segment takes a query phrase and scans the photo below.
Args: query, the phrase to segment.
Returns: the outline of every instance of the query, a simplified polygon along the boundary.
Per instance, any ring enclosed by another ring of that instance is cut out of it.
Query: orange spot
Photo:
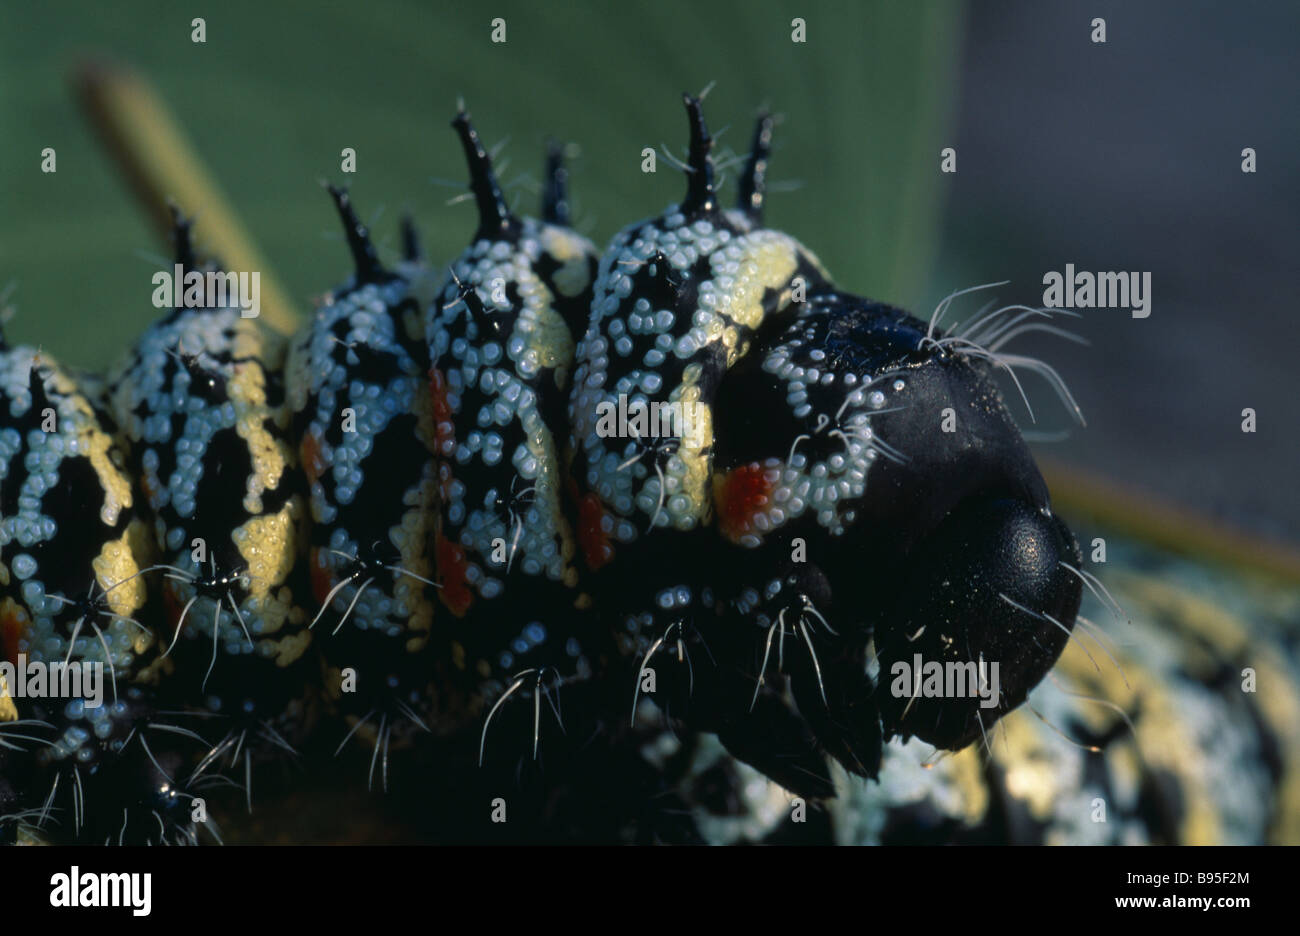
[[[753,531],[753,519],[768,506],[774,484],[763,465],[754,462],[735,469],[723,475],[715,484],[715,503],[720,531],[732,541],[738,541],[744,535]]]
[[[602,503],[596,494],[588,493],[579,500],[578,540],[585,557],[588,568],[594,571],[605,565],[613,558],[614,550],[607,534],[602,527],[602,522],[605,515]]]
[[[31,639],[30,619],[24,610],[12,599],[6,598],[0,605],[0,650],[3,654],[3,658],[16,667],[19,653],[23,643]]]
[[[444,443],[454,440],[454,415],[448,398],[446,378],[438,368],[431,368],[428,373],[429,381],[429,390],[435,427],[437,451],[444,452]]]
[[[440,534],[437,538],[437,566],[439,583],[442,587],[438,593],[442,601],[456,616],[463,616],[469,609],[473,602],[473,595],[468,586],[466,576],[468,566],[463,549]]]
[[[158,490],[147,473],[142,473],[140,480],[141,487],[146,495],[149,504],[155,507],[159,504]]]
[[[300,461],[309,482],[313,485],[317,482],[324,468],[320,444],[319,440],[310,432],[306,432],[300,444]]]
[[[325,554],[323,550],[313,547],[310,553],[310,578],[312,591],[318,605],[323,604],[333,584],[331,575],[325,560]]]

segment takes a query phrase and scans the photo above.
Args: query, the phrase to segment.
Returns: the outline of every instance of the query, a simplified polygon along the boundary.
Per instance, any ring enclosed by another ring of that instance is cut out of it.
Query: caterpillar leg
[[[792,793],[811,799],[834,798],[835,792],[826,758],[821,752],[817,736],[805,719],[773,691],[761,692],[752,710],[744,713],[729,712],[716,730],[719,739],[731,754],[754,767]]]

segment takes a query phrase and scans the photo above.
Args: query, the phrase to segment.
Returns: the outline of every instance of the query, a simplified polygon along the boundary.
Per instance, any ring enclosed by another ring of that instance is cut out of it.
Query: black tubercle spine
[[[194,253],[191,233],[194,219],[185,217],[176,203],[170,201],[168,205],[172,223],[172,233],[175,263],[181,266],[183,270],[192,270],[197,269],[198,264]]]
[[[348,190],[328,183],[326,187],[333,200],[343,224],[349,248],[353,257],[355,268],[355,281],[357,285],[381,282],[391,279],[392,275],[383,267],[367,229],[360,221],[351,203]]]
[[[423,255],[419,233],[412,216],[409,212],[403,215],[401,222],[402,251],[404,260],[414,263],[420,261]]]
[[[564,146],[554,140],[548,140],[542,210],[542,220],[546,223],[568,227],[570,216],[567,186],[568,171],[564,164]]]
[[[774,121],[769,112],[761,111],[757,118],[749,157],[739,183],[738,209],[756,225],[761,225],[766,192],[766,174],[770,156]]]
[[[520,226],[506,203],[503,192],[491,164],[491,160],[471,122],[468,112],[461,109],[451,125],[459,134],[470,173],[470,188],[474,195],[479,213],[479,226],[475,239],[491,239],[512,238],[518,234]]]
[[[690,138],[688,160],[688,185],[686,197],[680,205],[680,210],[687,215],[693,215],[711,213],[717,209],[716,193],[714,181],[714,169],[711,153],[714,142],[704,120],[700,98],[687,94],[682,94],[690,126]]]

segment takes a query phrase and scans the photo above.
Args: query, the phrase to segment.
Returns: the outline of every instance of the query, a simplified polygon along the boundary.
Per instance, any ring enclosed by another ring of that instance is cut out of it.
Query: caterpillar
[[[329,186],[354,268],[288,340],[207,290],[167,311],[103,378],[70,373],[30,347],[0,349],[0,632],[6,660],[101,662],[111,671],[112,701],[97,709],[0,692],[0,833],[11,840],[194,842],[221,837],[203,792],[234,785],[251,812],[255,775],[311,746],[363,749],[367,787],[386,791],[403,773],[463,790],[535,770],[570,793],[549,799],[548,829],[575,829],[580,811],[626,824],[658,796],[694,811],[690,828],[655,827],[654,840],[751,840],[779,825],[742,788],[748,771],[775,782],[769,788],[823,804],[880,778],[908,738],[968,753],[1047,676],[1072,640],[1084,593],[1098,591],[994,380],[999,371],[1036,371],[1078,412],[1055,370],[1001,350],[1043,313],[1012,305],[946,331],[946,299],[929,322],[839,288],[813,252],[763,219],[774,121],[759,115],[734,208],[723,207],[701,99],[687,95],[686,194],[660,214],[624,227],[603,252],[571,228],[562,152],[549,150],[539,219],[514,214],[467,112],[454,117],[478,218],[469,247],[443,270],[422,260],[413,226],[405,226],[403,259],[386,266],[345,190]],[[919,659],[998,675],[991,700],[890,691],[893,664]],[[197,258],[189,223],[176,214],[177,268],[186,274],[221,270]],[[595,805],[611,777],[626,794]]]

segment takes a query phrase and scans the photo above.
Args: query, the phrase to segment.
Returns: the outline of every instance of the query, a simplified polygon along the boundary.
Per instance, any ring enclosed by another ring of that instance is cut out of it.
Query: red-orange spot
[[[306,432],[300,444],[300,462],[309,481],[312,485],[316,484],[324,468],[320,443],[313,433]]]
[[[0,650],[3,654],[3,658],[16,667],[18,662],[18,655],[24,642],[31,639],[30,619],[24,610],[11,599],[7,598],[0,605]]]
[[[579,518],[577,534],[588,568],[594,571],[607,564],[613,558],[614,550],[607,534],[601,525],[605,515],[603,506],[598,496],[593,493],[588,493],[579,500]]]
[[[437,566],[440,588],[439,595],[445,606],[458,616],[463,616],[469,609],[473,602],[473,595],[468,585],[466,577],[468,566],[463,549],[440,534],[437,538]]]
[[[158,502],[157,490],[148,474],[142,474],[140,483],[147,497],[149,504],[156,505]]]
[[[310,552],[310,579],[312,591],[318,605],[323,604],[333,585],[331,574],[325,559],[325,552],[318,548],[313,547]]]
[[[438,368],[430,368],[428,373],[429,381],[429,389],[436,434],[436,445],[439,452],[444,451],[444,443],[454,439],[453,412],[448,398],[446,377]]]
[[[715,485],[715,504],[720,532],[733,541],[739,541],[744,535],[753,531],[753,519],[767,508],[774,485],[767,475],[767,471],[761,464],[754,462],[725,473]]]

